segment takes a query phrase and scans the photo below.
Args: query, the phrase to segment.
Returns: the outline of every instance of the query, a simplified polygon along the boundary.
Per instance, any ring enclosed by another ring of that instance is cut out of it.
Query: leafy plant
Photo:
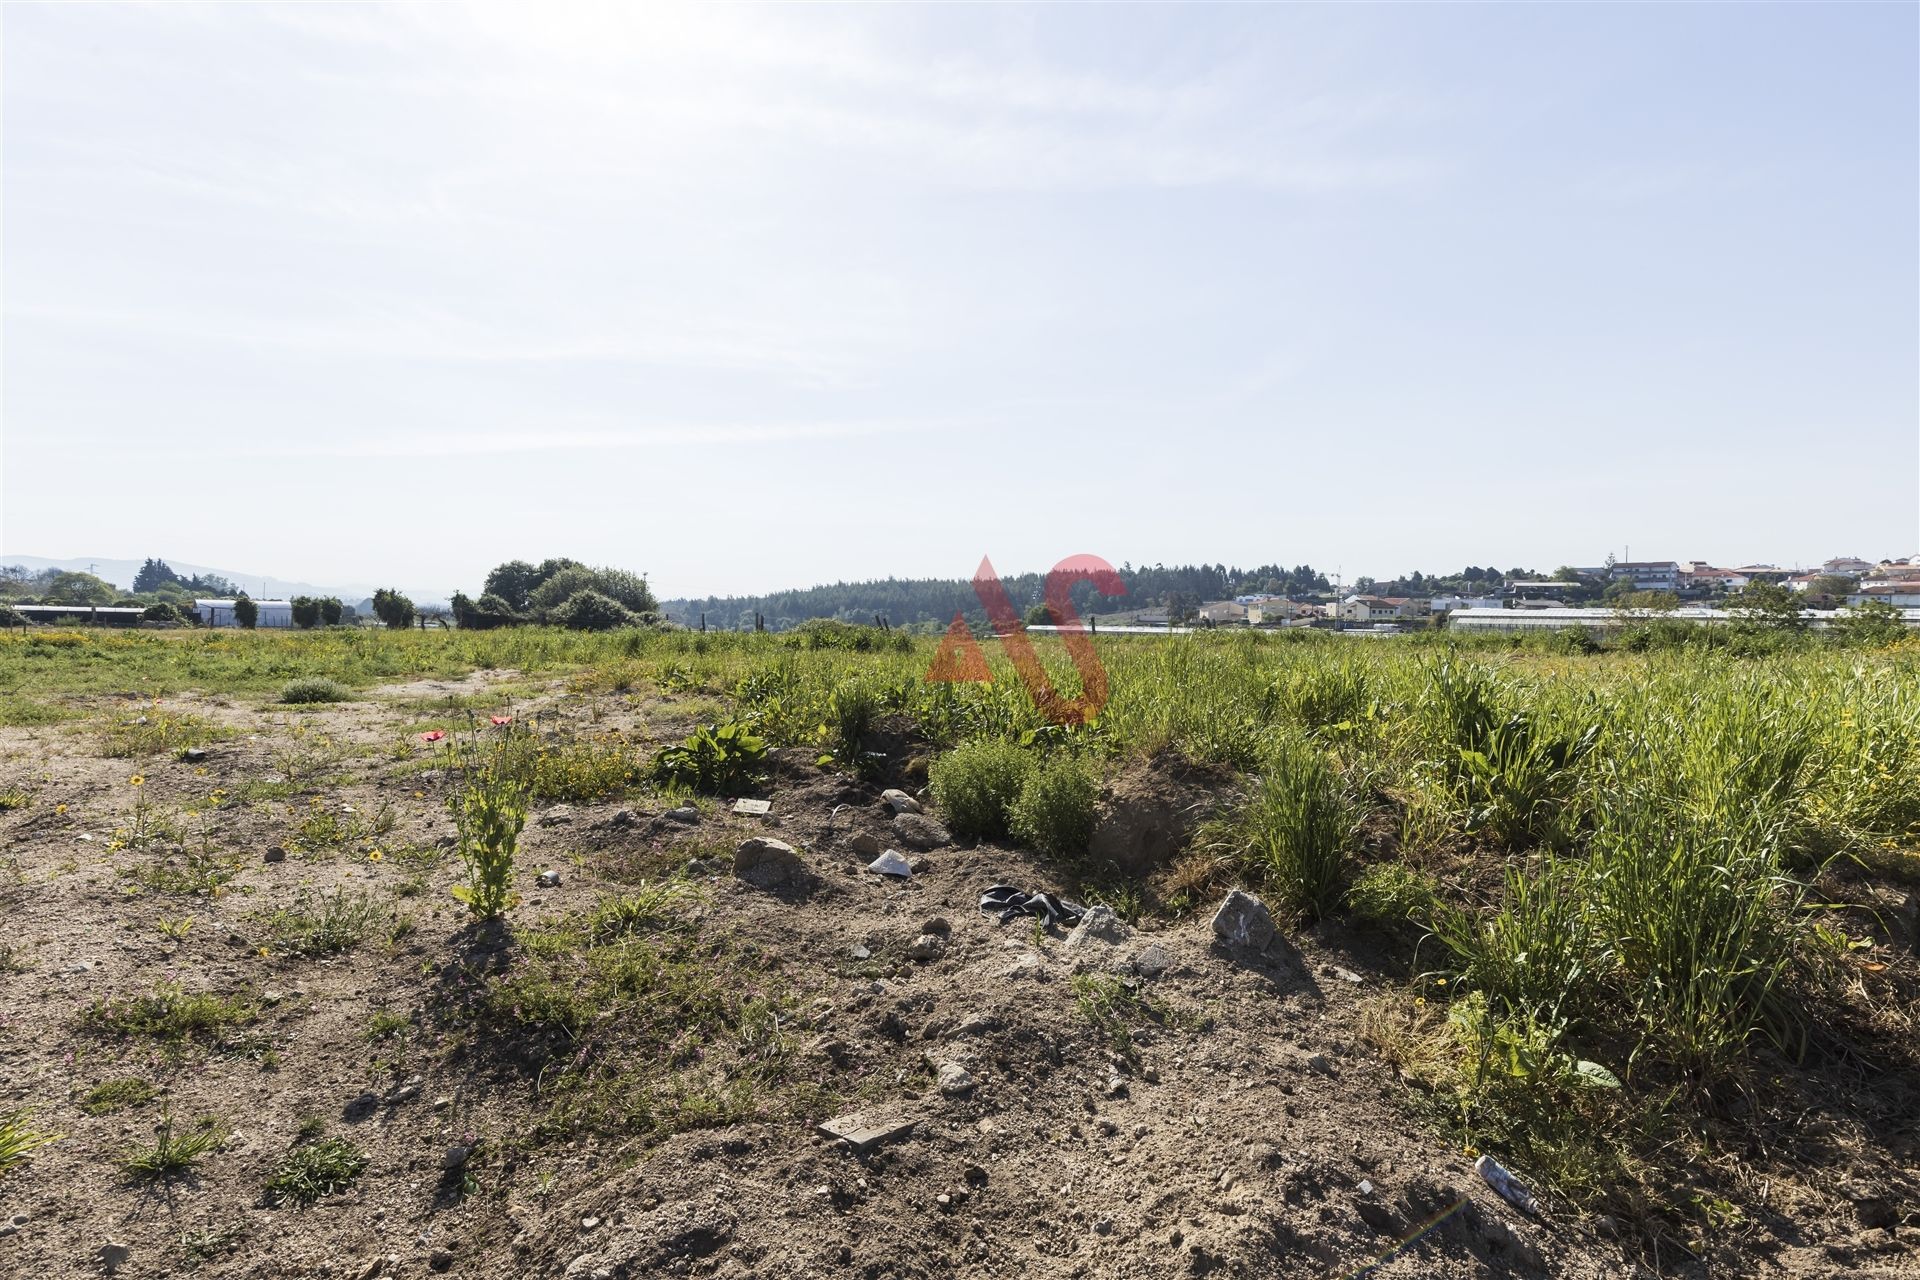
[[[499,916],[518,899],[513,890],[513,861],[529,805],[524,784],[514,775],[505,743],[472,744],[456,754],[462,767],[462,782],[450,802],[458,833],[458,852],[466,871],[467,883],[452,890],[476,917],[488,920]]]
[[[653,772],[656,780],[710,794],[729,794],[748,788],[763,772],[767,745],[745,722],[731,721],[721,724],[707,724],[700,727],[680,745],[663,749],[656,757]]]
[[[80,1109],[90,1115],[104,1115],[141,1105],[160,1095],[160,1090],[150,1082],[139,1077],[122,1077],[102,1082],[86,1094],[79,1103]]]
[[[1361,810],[1349,787],[1322,751],[1306,739],[1290,735],[1277,739],[1264,762],[1262,778],[1236,819],[1236,832],[1246,849],[1246,855],[1288,906],[1318,919],[1339,897],[1346,856],[1354,840]]]
[[[274,911],[267,917],[275,952],[302,957],[320,957],[349,951],[362,941],[380,913],[368,894],[350,894],[343,888],[337,888],[330,893],[317,893],[303,885],[292,904]]]

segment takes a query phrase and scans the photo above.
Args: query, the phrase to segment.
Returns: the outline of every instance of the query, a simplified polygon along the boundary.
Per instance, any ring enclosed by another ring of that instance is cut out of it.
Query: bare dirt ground
[[[7,913],[13,969],[0,977],[0,1110],[31,1105],[35,1125],[66,1136],[0,1181],[0,1276],[414,1276],[727,1277],[1624,1276],[1648,1272],[1592,1221],[1550,1203],[1539,1222],[1516,1212],[1406,1107],[1403,1086],[1362,1044],[1361,1010],[1391,981],[1333,932],[1289,935],[1257,956],[1219,946],[1206,918],[1069,948],[1066,931],[981,915],[976,901],[990,884],[1057,888],[1056,872],[1028,854],[991,846],[923,850],[909,882],[865,870],[877,848],[902,847],[878,788],[815,768],[804,752],[782,752],[762,818],[707,804],[693,823],[666,820],[663,802],[543,807],[526,824],[515,926],[567,919],[634,882],[633,870],[695,867],[703,925],[777,954],[792,1013],[783,1032],[818,1094],[813,1113],[770,1103],[741,1121],[660,1136],[533,1137],[546,1106],[540,1072],[482,1056],[439,1022],[440,976],[488,947],[448,892],[460,877],[440,775],[406,752],[439,700],[483,691],[480,678],[458,684],[424,682],[311,712],[186,698],[168,703],[234,730],[201,760],[103,758],[88,726],[0,730],[0,785],[27,788],[32,803],[0,817],[0,857],[18,862]],[[1838,1198],[1807,1207],[1793,1237],[1758,1238],[1701,1274],[1916,1275],[1914,1227],[1866,1225]],[[168,984],[250,1000],[258,1015],[234,1041],[177,1052],[88,1030],[88,1009]],[[359,947],[328,959],[276,953],[271,913],[340,887],[372,894],[382,920]],[[306,1208],[269,1204],[262,1190],[285,1153],[319,1133],[351,1139],[369,1158],[356,1182]],[[647,740],[682,731],[693,707],[578,698],[555,686],[512,710]],[[227,1139],[172,1181],[134,1180],[121,1166],[166,1115],[224,1121]],[[209,823],[144,846],[111,847],[144,806],[182,806],[220,788],[233,797]],[[733,877],[732,850],[756,834],[795,845],[805,866],[794,882],[768,891]],[[234,860],[217,896],[149,887],[141,878],[154,865],[185,866],[197,846]],[[863,1152],[815,1131],[837,1110],[913,1124]],[[165,1092],[98,1115],[81,1106],[101,1083],[133,1076]],[[317,809],[359,821],[337,847],[303,847],[289,835]],[[1127,1034],[1116,1037],[1083,1007],[1090,989],[1122,1000]],[[409,1033],[369,1037],[384,1017]]]

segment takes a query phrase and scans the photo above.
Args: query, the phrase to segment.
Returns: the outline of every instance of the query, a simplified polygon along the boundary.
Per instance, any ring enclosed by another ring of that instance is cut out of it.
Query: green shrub
[[[708,724],[700,727],[679,746],[663,749],[656,758],[653,771],[655,780],[712,794],[727,794],[746,789],[759,777],[764,767],[767,743],[742,722],[734,721],[719,725]]]
[[[1339,894],[1346,854],[1356,834],[1360,809],[1344,779],[1336,772],[1326,755],[1304,739],[1288,737],[1277,740],[1264,762],[1262,779],[1238,818],[1247,855],[1286,905],[1318,919]]]
[[[656,609],[656,601],[644,577],[625,570],[604,567],[596,569],[580,565],[571,565],[551,574],[528,594],[528,606],[534,613],[555,613],[583,592],[592,592],[611,600],[632,613],[649,613]]]
[[[372,598],[372,604],[375,615],[388,629],[404,629],[412,624],[416,615],[415,606],[409,598],[396,590],[382,588],[376,590]]]
[[[298,628],[311,630],[320,622],[320,604],[318,600],[305,596],[295,596],[290,601],[290,612],[292,620]]]
[[[1430,877],[1399,862],[1383,862],[1369,867],[1353,881],[1347,896],[1349,908],[1358,919],[1392,932],[1402,932],[1410,928],[1423,931],[1432,927],[1440,903],[1438,886]]]
[[[1010,832],[1022,843],[1041,852],[1065,859],[1086,854],[1093,829],[1099,785],[1091,769],[1082,760],[1058,755],[1034,768],[1027,776],[1010,813]]]
[[[235,599],[233,609],[234,619],[240,628],[250,630],[256,628],[258,617],[258,605],[246,595],[242,594]]]
[[[142,615],[142,621],[158,623],[179,624],[186,620],[172,603],[161,601],[147,606]]]
[[[301,705],[350,701],[353,693],[343,685],[331,679],[323,677],[306,677],[288,683],[282,690],[280,698],[281,703]]]
[[[567,598],[564,603],[550,611],[551,621],[573,630],[600,632],[640,626],[641,619],[617,600],[596,590],[583,588]]]
[[[23,627],[28,625],[26,617],[10,607],[0,606],[0,627]]]
[[[934,800],[954,833],[979,838],[999,838],[1008,834],[1012,810],[1033,767],[1033,757],[1019,747],[1004,741],[982,739],[963,744],[935,761],[928,774]]]

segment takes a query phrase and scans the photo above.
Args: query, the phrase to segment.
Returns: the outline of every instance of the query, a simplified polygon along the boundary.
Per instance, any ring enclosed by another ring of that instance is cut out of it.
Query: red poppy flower
[[[512,720],[512,716],[505,716],[495,715],[490,717],[491,724],[495,726],[501,726],[509,724]]]
[[[437,742],[446,738],[446,732],[438,729],[424,732],[419,735],[422,741],[430,743]]]

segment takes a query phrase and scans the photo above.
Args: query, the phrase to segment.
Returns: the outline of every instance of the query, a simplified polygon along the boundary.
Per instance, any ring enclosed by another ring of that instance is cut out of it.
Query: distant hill
[[[256,599],[286,599],[297,595],[332,596],[351,603],[371,596],[377,587],[394,585],[390,583],[350,583],[316,584],[192,563],[161,556],[174,571],[183,576],[219,576],[227,579]],[[58,559],[9,553],[0,556],[0,564],[26,566],[30,571],[51,568],[63,571],[90,572],[121,589],[128,591],[144,560],[106,557],[82,557]],[[444,608],[453,591],[445,587],[425,587],[407,584],[399,588],[422,608]]]

